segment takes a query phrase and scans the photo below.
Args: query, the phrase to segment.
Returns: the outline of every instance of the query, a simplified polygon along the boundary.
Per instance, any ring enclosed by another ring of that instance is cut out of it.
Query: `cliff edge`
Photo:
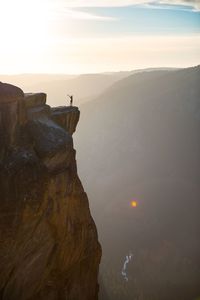
[[[98,300],[98,284],[97,280],[101,251],[97,235],[96,227],[90,213],[87,196],[78,177],[72,135],[76,128],[79,118],[79,111],[77,107],[64,107],[52,108],[46,104],[46,94],[42,93],[34,94],[24,94],[22,90],[17,87],[8,84],[0,83],[0,300]]]

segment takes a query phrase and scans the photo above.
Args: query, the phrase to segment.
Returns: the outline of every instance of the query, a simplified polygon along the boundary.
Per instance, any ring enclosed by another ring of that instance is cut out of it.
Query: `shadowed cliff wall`
[[[46,95],[42,93],[34,94],[25,94],[19,88],[6,84],[0,83],[0,299],[5,300],[94,300],[98,299],[98,285],[97,280],[101,251],[98,241],[96,228],[90,213],[87,196],[78,177],[72,137],[79,119],[79,111],[77,107],[64,107],[52,108],[46,105]]]

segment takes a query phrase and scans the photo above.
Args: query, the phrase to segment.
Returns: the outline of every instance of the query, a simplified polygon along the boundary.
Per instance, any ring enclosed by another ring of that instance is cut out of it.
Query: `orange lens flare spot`
[[[137,207],[138,204],[137,201],[131,201],[131,207],[135,207],[133,208]]]

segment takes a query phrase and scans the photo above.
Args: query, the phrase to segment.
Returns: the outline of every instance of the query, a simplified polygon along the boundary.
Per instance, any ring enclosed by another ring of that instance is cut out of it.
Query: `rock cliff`
[[[98,300],[98,285],[97,280],[101,251],[98,241],[96,228],[90,213],[87,196],[78,177],[72,135],[76,128],[79,118],[79,111],[77,107],[64,107],[52,108],[46,104],[46,97],[45,93],[31,94],[24,94],[22,90],[12,85],[0,83],[0,300]]]

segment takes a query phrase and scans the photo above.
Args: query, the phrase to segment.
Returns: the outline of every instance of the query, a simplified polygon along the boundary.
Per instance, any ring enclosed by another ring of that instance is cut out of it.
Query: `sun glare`
[[[162,33],[159,29],[156,33],[145,29],[147,20],[145,20],[146,12],[144,15],[144,25],[140,34],[140,29],[136,32],[127,30],[126,16],[122,9],[122,18],[105,17],[104,14],[96,16],[94,12],[89,13],[84,10],[73,8],[73,1],[57,0],[0,0],[0,26],[1,36],[0,61],[1,73],[36,73],[40,72],[47,73],[93,73],[109,71],[130,70],[151,67],[184,67],[198,64],[199,58],[200,38],[199,34],[182,33],[169,31],[167,35]]]
[[[131,207],[135,208],[135,207],[139,206],[138,205],[137,201],[133,200],[132,202],[131,200]]]
[[[7,1],[2,1],[1,5],[0,20],[1,28],[3,28],[2,33],[7,39],[7,42],[9,42],[9,37],[17,39],[22,38],[26,40],[27,38],[31,37],[40,36],[44,30],[46,26],[46,22],[47,14],[45,7],[45,1],[31,0],[21,0],[17,1],[9,0],[5,0]],[[16,34],[16,36],[13,35]]]
[[[48,38],[48,20],[49,16],[47,11],[46,6],[47,1],[31,0],[5,0],[1,2],[0,17],[1,39],[1,55],[6,56],[10,55],[10,62],[12,65],[12,58],[17,56],[21,60],[21,64],[29,58],[29,59],[41,51],[44,44]]]

